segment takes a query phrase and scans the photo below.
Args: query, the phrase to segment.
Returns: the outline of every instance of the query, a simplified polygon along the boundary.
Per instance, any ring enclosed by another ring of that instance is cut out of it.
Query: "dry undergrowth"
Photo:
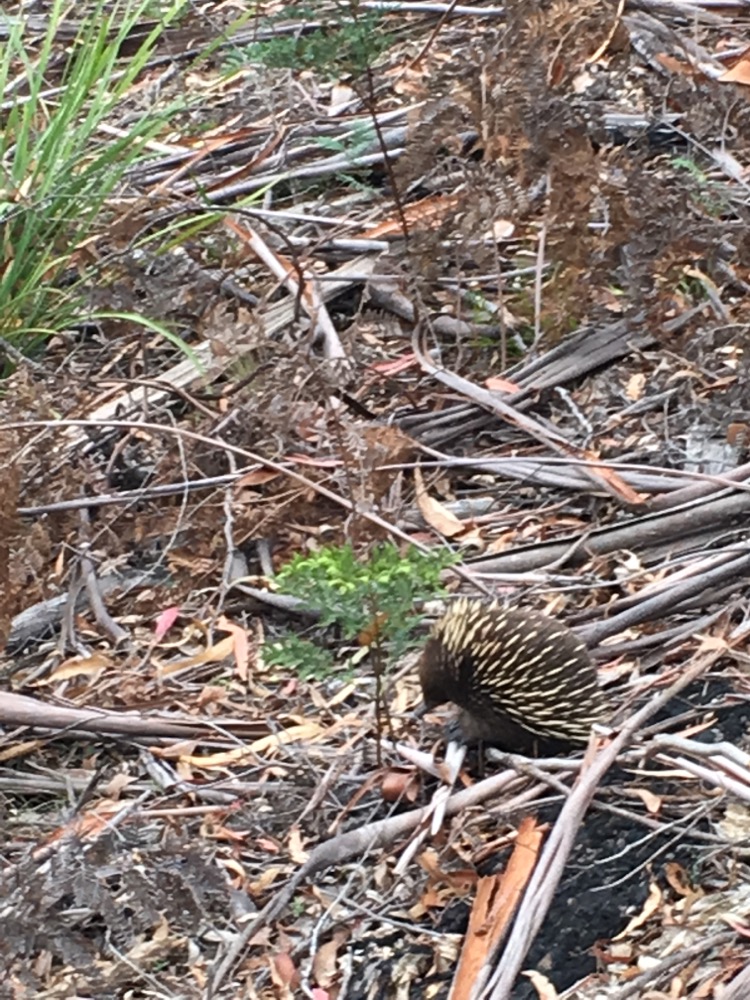
[[[433,18],[392,13],[393,44],[351,95],[348,110],[330,110],[337,95],[321,76],[245,64],[229,78],[223,60],[239,36],[197,64],[183,54],[209,45],[224,28],[222,4],[194,10],[162,43],[174,60],[173,76],[153,65],[132,100],[140,111],[180,89],[205,95],[168,142],[195,162],[159,154],[134,175],[89,249],[102,264],[89,298],[97,308],[137,309],[178,329],[207,366],[199,378],[169,342],[115,320],[64,332],[6,382],[0,450],[0,635],[9,637],[0,787],[5,864],[0,876],[7,996],[138,995],[223,996],[340,996],[446,995],[478,880],[505,865],[533,787],[539,821],[555,823],[563,793],[531,776],[455,810],[396,878],[413,807],[429,802],[436,784],[423,761],[391,754],[377,770],[368,665],[314,684],[263,663],[262,644],[291,620],[302,633],[310,624],[234,586],[238,577],[262,591],[271,572],[295,552],[352,539],[360,551],[386,536],[455,547],[490,589],[580,623],[597,652],[608,691],[625,716],[700,661],[707,674],[652,720],[687,742],[649,744],[652,759],[622,758],[587,815],[546,924],[523,960],[562,990],[585,978],[575,995],[620,997],[638,972],[674,997],[708,996],[748,961],[741,942],[711,910],[744,919],[743,901],[730,891],[747,876],[733,840],[747,832],[745,630],[748,494],[699,473],[747,478],[748,390],[747,87],[722,79],[724,51],[741,53],[747,29],[741,18],[692,5],[694,19],[656,4],[537,4],[512,0],[504,17]],[[139,244],[170,220],[270,183],[267,213],[219,217],[173,247],[167,234]],[[410,717],[419,696],[412,673],[396,664],[390,694],[395,736],[426,749],[436,734]],[[390,168],[359,160],[351,132],[368,127],[371,110],[384,115],[383,140],[399,149]],[[106,734],[65,711],[131,710],[133,728]],[[684,931],[685,967],[652,967],[675,945],[673,928]],[[738,756],[703,760],[699,737],[730,742]],[[54,421],[87,418],[109,408],[117,423],[72,430]],[[213,124],[211,155],[195,155],[194,128]],[[382,820],[376,848],[351,838]],[[21,611],[68,594],[68,610],[48,604],[23,621]],[[519,979],[513,1000],[534,996],[534,985]],[[331,298],[328,274],[348,266]],[[340,139],[341,158],[316,139]]]

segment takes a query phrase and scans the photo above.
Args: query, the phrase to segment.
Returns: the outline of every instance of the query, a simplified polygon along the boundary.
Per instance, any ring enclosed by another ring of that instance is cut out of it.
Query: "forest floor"
[[[2,389],[0,516],[0,843],[0,997],[437,998],[549,999],[750,997],[748,676],[750,612],[750,17],[742,0],[340,4],[320,3],[264,5],[263,15],[226,3],[192,4],[163,31],[111,130],[182,95],[186,107],[131,172],[85,246],[70,247],[72,272],[95,266],[80,319],[9,370]],[[613,716],[586,753],[562,761],[446,760],[439,715],[419,719],[414,649],[391,659],[385,681],[389,739],[375,706],[372,634],[347,644],[272,581],[295,554],[350,544],[360,560],[385,540],[457,554],[443,578],[447,591],[487,595],[559,616],[590,645]],[[264,654],[286,628],[336,650],[334,668],[315,676]],[[42,2],[25,25],[31,59],[49,27]],[[54,38],[64,65],[75,24]]]

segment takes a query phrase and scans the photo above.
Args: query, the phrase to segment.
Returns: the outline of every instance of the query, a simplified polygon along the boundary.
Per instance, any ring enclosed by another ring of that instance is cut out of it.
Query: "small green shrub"
[[[321,629],[335,628],[341,640],[350,643],[356,639],[362,647],[386,647],[393,658],[400,655],[414,643],[414,634],[420,623],[414,603],[444,594],[440,574],[457,560],[457,556],[447,550],[436,550],[425,553],[413,547],[403,553],[391,541],[374,546],[367,560],[358,559],[351,545],[326,547],[309,555],[297,555],[279,571],[276,581],[280,590],[303,601],[306,606],[318,613]],[[325,676],[325,661],[320,658],[321,645],[290,635],[266,648],[266,661],[279,665],[300,667],[309,676]],[[334,657],[329,653],[329,670],[333,667]]]
[[[325,680],[334,670],[335,666],[333,657],[330,651],[309,640],[291,634],[276,642],[269,643],[265,646],[264,657],[268,664],[294,671],[303,680]]]
[[[691,196],[713,217],[721,216],[728,208],[728,199],[726,193],[726,187],[712,179],[708,173],[692,158],[688,156],[676,156],[672,158],[672,165],[685,175]]]
[[[359,75],[367,70],[378,57],[391,44],[392,38],[383,28],[383,12],[366,10],[357,0],[350,0],[335,12],[321,11],[321,4],[299,2],[284,4],[280,13],[268,20],[285,22],[296,21],[300,22],[300,30],[288,35],[282,35],[233,51],[227,59],[227,68],[232,70],[249,61],[259,62],[272,69],[287,69],[295,71],[313,70],[325,78],[335,79],[345,74]],[[304,25],[316,25],[312,30],[305,30]]]

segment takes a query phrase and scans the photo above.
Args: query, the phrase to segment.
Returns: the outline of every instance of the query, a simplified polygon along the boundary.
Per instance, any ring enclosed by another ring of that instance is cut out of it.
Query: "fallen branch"
[[[700,676],[723,654],[719,650],[698,659],[672,686],[655,696],[623,726],[619,734],[587,765],[586,760],[580,777],[558,816],[527,889],[506,946],[486,989],[481,985],[472,995],[483,1000],[509,1000],[515,982],[522,968],[525,957],[547,914],[582,821],[602,778],[613,764],[621,751],[643,724],[665,705],[677,694]]]
[[[154,717],[145,717],[137,713],[123,713],[90,708],[83,709],[54,706],[28,696],[12,693],[1,693],[0,698],[0,724],[7,726],[23,726],[57,732],[64,730],[75,732],[119,735],[148,738],[194,739],[214,734],[221,724],[213,719],[211,724],[201,724],[195,720],[179,720]]]
[[[341,864],[355,857],[363,856],[375,849],[393,844],[430,820],[432,809],[431,805],[387,818],[346,832],[321,843],[313,850],[307,860],[282,890],[275,895],[251,923],[242,930],[223,957],[218,957],[210,976],[210,985],[206,994],[209,999],[214,996],[241,957],[254,936],[282,913],[293,897],[297,889],[305,880],[335,864]],[[525,781],[515,771],[504,771],[456,793],[445,803],[445,815],[451,816],[470,806],[480,803]]]
[[[520,547],[510,552],[474,561],[469,565],[472,571],[485,574],[531,572],[555,563],[568,553],[569,565],[581,564],[593,556],[604,555],[623,549],[637,551],[644,560],[652,553],[668,548],[672,554],[704,543],[725,534],[728,528],[746,526],[750,505],[750,492],[744,490],[714,499],[693,501],[669,512],[646,515],[616,526],[590,531],[583,540],[578,536],[567,536],[548,543]]]

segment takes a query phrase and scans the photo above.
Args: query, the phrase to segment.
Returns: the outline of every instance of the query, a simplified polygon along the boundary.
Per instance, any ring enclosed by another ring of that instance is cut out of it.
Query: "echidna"
[[[501,603],[462,598],[455,601],[433,627],[420,663],[419,673],[426,709],[450,700],[461,709],[458,722],[465,743],[483,742],[509,750],[529,752],[540,744],[560,746],[587,742],[592,724],[602,719],[605,705],[597,681],[597,675],[585,646],[565,625],[536,611],[505,608]]]

